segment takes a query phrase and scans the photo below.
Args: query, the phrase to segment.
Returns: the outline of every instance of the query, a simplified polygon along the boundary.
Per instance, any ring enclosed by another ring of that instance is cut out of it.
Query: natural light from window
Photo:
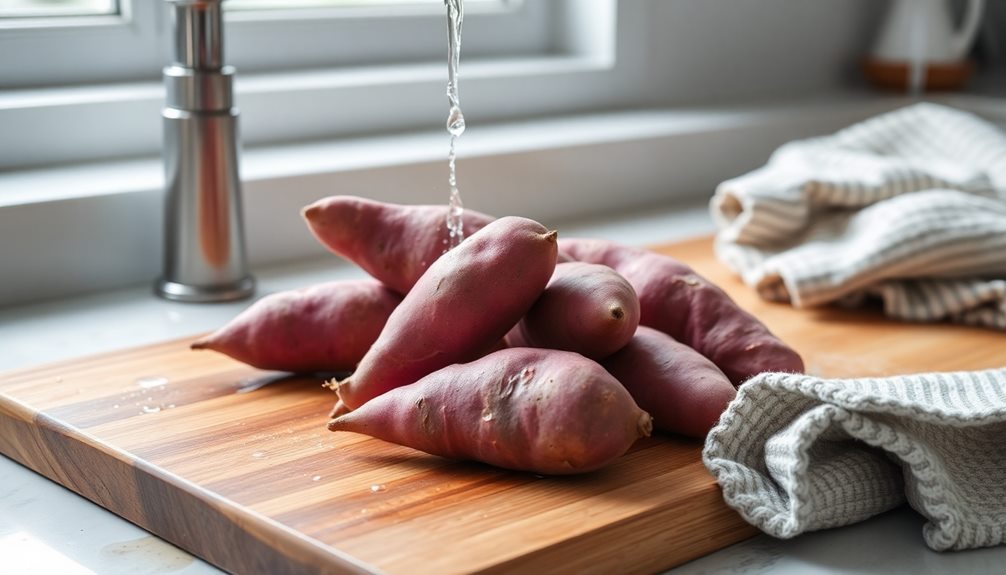
[[[39,17],[89,15],[106,15],[118,13],[118,2],[114,0],[0,0],[0,17]]]
[[[57,16],[102,15],[110,15],[119,13],[118,0],[0,0],[0,18],[31,18]],[[301,8],[329,8],[334,7],[442,4],[442,0],[225,0],[224,7],[230,10],[269,10],[280,9],[285,10]],[[475,3],[485,3],[492,0],[469,0]]]
[[[281,0],[228,0],[223,4],[226,9],[279,9],[302,8],[312,8],[342,6],[372,5],[419,4],[442,3],[442,0],[291,0],[287,1]]]

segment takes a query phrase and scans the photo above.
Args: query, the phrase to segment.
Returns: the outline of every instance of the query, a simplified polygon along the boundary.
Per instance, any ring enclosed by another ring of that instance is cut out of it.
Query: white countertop
[[[45,478],[0,455],[0,572],[16,574],[159,574],[204,575],[220,571]],[[59,360],[192,335],[219,327],[249,303],[198,305],[165,302],[154,297],[148,285],[47,303],[0,310],[0,372]],[[759,536],[671,571],[676,575],[751,573],[804,574],[842,572],[873,573],[1001,573],[1006,562],[1006,547],[951,553],[936,553],[925,548],[922,538],[923,519],[905,507],[853,526],[804,535],[788,542]],[[581,222],[559,227],[562,234],[611,238],[634,244],[665,242],[711,231],[712,226],[704,206],[694,204],[671,206],[596,222]],[[333,279],[362,276],[361,271],[328,258],[257,271],[260,295]]]

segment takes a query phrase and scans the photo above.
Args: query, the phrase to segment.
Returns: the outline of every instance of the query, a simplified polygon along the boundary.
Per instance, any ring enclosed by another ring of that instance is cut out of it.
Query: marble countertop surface
[[[1,455],[0,458],[0,572],[15,574],[59,574],[68,575],[113,574],[149,575],[162,574],[197,575],[217,574],[221,571]],[[117,291],[0,310],[0,372],[192,335],[219,327],[249,303],[193,305],[162,301],[153,296],[149,286],[138,286]],[[670,571],[676,575],[745,573],[802,574],[846,572],[867,573],[1002,573],[1006,564],[1006,547],[951,553],[936,553],[926,548],[922,539],[923,519],[906,507],[849,527],[808,534],[785,542],[762,535]],[[671,206],[594,222],[573,222],[559,229],[568,235],[602,237],[639,245],[666,242],[712,231],[712,225],[703,205]],[[362,276],[362,272],[329,257],[256,271],[260,295],[334,279]]]

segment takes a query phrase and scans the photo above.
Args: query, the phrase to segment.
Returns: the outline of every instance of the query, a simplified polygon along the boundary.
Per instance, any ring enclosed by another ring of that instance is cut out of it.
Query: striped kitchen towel
[[[718,228],[715,246],[718,257],[764,298],[803,307],[832,303],[856,306],[867,297],[879,297],[888,316],[906,320],[925,321],[943,320],[1006,329],[1006,133],[970,113],[926,102],[867,120],[830,136],[792,142],[776,150],[765,167],[719,185],[710,205]]]
[[[939,373],[884,378],[827,380],[798,374],[761,373],[744,384],[706,440],[702,459],[722,488],[726,502],[751,523],[771,535],[786,539],[804,532],[850,524],[889,510],[906,501],[929,520],[922,531],[926,544],[934,550],[956,550],[997,545],[1006,542],[1006,369],[973,372]]]

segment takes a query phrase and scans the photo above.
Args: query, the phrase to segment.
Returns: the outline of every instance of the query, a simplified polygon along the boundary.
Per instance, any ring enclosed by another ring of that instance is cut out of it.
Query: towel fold
[[[775,537],[788,538],[807,531],[850,524],[891,509],[906,501],[928,519],[923,533],[926,544],[934,550],[956,550],[1002,544],[1006,538],[1006,369],[972,372],[940,373],[880,378],[827,380],[798,374],[765,373],[746,382],[707,439],[702,458],[723,489],[725,500],[751,523]]]
[[[943,320],[1006,329],[1006,132],[968,113],[929,103],[916,105],[873,118],[826,137],[788,143],[774,153],[765,167],[719,185],[710,205],[717,228],[716,255],[764,298],[804,307],[831,303],[857,305],[869,296],[881,298],[886,314],[900,319],[920,321]]]

